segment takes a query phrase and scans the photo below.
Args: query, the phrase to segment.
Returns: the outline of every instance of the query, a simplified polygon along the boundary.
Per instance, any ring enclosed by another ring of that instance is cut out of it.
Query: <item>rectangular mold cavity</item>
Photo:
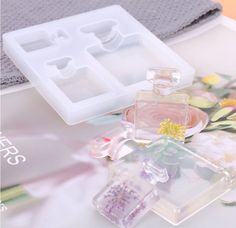
[[[64,78],[57,78],[53,79],[55,83],[70,100],[75,103],[84,100],[104,94],[111,91],[110,90],[107,85],[106,87],[104,82],[100,81],[95,72],[88,68],[89,67],[85,67],[83,68],[77,69],[76,73],[72,77]]]
[[[35,32],[25,35],[18,36],[16,39],[19,44],[23,49],[26,52],[30,52],[46,48],[52,46],[53,44],[49,37],[49,36],[46,32],[42,31],[39,31]]]
[[[128,86],[146,80],[146,72],[149,68],[161,66],[162,64],[161,56],[158,57],[154,52],[149,49],[141,39],[137,36],[131,36],[125,38],[123,42],[119,48],[112,52],[106,51],[98,47],[95,49],[89,51],[98,62],[102,65],[121,82],[124,86]]]

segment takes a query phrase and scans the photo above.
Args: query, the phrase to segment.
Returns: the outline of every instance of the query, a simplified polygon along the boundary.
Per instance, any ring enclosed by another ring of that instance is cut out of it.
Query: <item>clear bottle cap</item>
[[[154,160],[148,159],[143,161],[143,168],[146,174],[147,176],[148,174],[148,178],[150,182],[150,183],[155,185],[156,184],[159,182],[161,183],[165,183],[169,180],[169,176],[166,168],[163,168],[153,161]]]
[[[153,90],[156,94],[161,95],[167,95],[173,93],[176,89],[178,85],[180,82],[181,74],[179,70],[174,68],[152,68],[147,71],[147,75],[146,76],[147,80],[153,83]]]

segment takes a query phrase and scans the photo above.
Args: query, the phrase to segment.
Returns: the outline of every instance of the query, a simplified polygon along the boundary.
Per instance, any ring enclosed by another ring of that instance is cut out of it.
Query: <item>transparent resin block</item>
[[[185,128],[187,121],[187,115],[188,105],[187,103],[188,95],[184,94],[179,94],[175,93],[168,96],[159,96],[154,93],[150,91],[139,91],[136,96],[135,117],[134,121],[135,123],[135,138],[145,140],[155,140],[161,135],[163,130],[167,129],[169,124],[176,124],[180,128],[180,132],[176,132],[175,138],[182,140],[184,140]]]
[[[107,218],[110,221],[120,227],[124,227],[126,228],[134,226],[153,206],[159,198],[157,189],[143,178],[138,176],[133,176],[119,175],[119,177],[115,178],[111,181],[95,196],[94,200],[94,204],[100,214]]]
[[[136,96],[135,111],[134,123],[135,129],[135,138],[139,140],[155,140],[161,135],[166,135],[174,138],[178,140],[184,140],[186,127],[187,123],[188,103],[188,95],[183,93],[176,93],[175,91],[178,86],[179,81],[181,77],[180,73],[177,69],[167,68],[159,68],[155,69],[150,69],[147,73],[147,79],[152,82],[153,86],[153,91],[139,91]]]
[[[225,193],[232,187],[232,177],[228,171],[217,166],[193,152],[180,143],[176,141],[166,138],[162,138],[146,147],[143,147],[126,156],[120,161],[111,166],[111,177],[116,176],[120,171],[125,169],[130,170],[134,169],[141,162],[148,161],[152,163],[152,167],[160,167],[167,170],[169,178],[168,182],[162,183],[160,182],[156,184],[158,191],[159,199],[154,206],[152,210],[159,215],[171,223],[177,225],[212,202]]]

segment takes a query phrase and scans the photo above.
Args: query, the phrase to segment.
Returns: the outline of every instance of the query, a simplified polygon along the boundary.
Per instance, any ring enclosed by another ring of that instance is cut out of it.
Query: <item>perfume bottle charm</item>
[[[124,227],[126,228],[134,226],[152,207],[159,198],[158,194],[157,189],[147,182],[141,178],[134,178],[119,178],[111,181],[94,199],[94,204],[100,214],[107,218],[108,220],[122,228]]]
[[[134,169],[128,170],[119,171],[106,186],[102,191],[95,196],[94,200],[94,204],[98,211],[102,215],[112,222],[120,227],[128,228],[134,226],[153,206],[159,199],[158,191],[156,185],[159,182],[164,183],[168,181],[169,177],[166,169],[154,168],[156,173],[150,173],[148,168],[144,167],[149,163],[141,162],[137,162]]]
[[[161,68],[159,69],[152,69],[148,71],[147,76],[148,80],[153,82],[153,91],[140,91],[137,93],[135,107],[134,128],[134,135],[137,140],[141,139],[154,141],[154,140],[158,139],[160,135],[163,135],[174,138],[178,140],[183,141],[185,136],[185,131],[187,122],[188,102],[188,95],[183,93],[178,93],[174,91],[178,88],[178,85],[180,77],[180,74],[177,69]]]

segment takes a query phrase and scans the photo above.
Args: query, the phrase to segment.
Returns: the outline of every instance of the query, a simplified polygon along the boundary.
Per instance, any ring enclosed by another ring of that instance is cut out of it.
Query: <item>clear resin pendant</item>
[[[227,192],[233,187],[233,176],[228,170],[216,165],[200,156],[192,150],[176,140],[172,140],[163,136],[162,138],[153,143],[143,147],[124,157],[120,161],[115,163],[110,169],[110,176],[114,179],[122,170],[126,170],[126,175],[134,170],[141,162],[147,175],[145,179],[149,179],[149,182],[155,185],[158,191],[159,200],[155,204],[152,209],[156,213],[171,223],[177,225]],[[155,175],[159,177],[159,181],[151,182],[155,179]],[[165,173],[167,173],[169,178],[165,180]],[[162,177],[164,177],[162,182]]]
[[[137,93],[135,106],[134,127],[134,132],[136,140],[149,140],[153,141],[157,139],[160,135],[164,135],[178,140],[183,141],[185,137],[185,132],[187,123],[188,105],[188,95],[184,93],[179,93],[175,92],[179,82],[180,78],[180,73],[177,69],[161,68],[157,69],[152,69],[148,71],[147,75],[147,79],[153,83],[153,91],[140,91]]]
[[[132,171],[128,171],[127,169],[121,170],[113,178],[94,198],[94,204],[100,214],[107,218],[108,220],[122,228],[124,227],[127,228],[134,226],[154,205],[159,199],[158,189],[156,188],[156,184],[159,182],[163,183],[168,181],[169,177],[166,170],[161,168],[156,167],[152,167],[148,162],[143,162],[137,163]]]

